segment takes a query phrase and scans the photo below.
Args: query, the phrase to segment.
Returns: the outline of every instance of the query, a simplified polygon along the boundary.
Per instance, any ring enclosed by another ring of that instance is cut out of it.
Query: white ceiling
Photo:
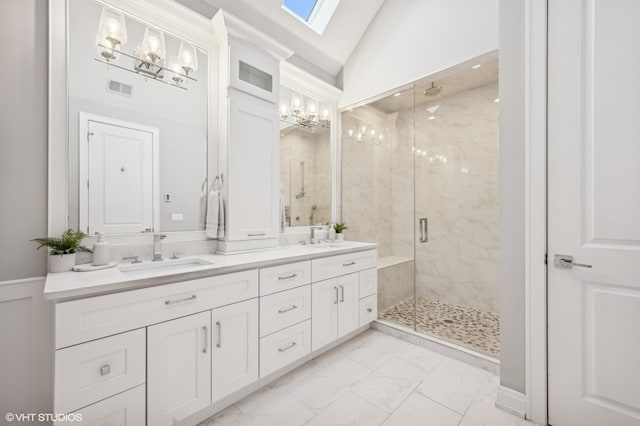
[[[282,9],[282,0],[175,0],[205,16],[210,17],[220,8],[229,12],[293,50],[295,54],[289,61],[327,80],[332,80],[335,84],[335,77],[340,71],[385,0],[342,0],[323,34],[318,34],[287,12]]]

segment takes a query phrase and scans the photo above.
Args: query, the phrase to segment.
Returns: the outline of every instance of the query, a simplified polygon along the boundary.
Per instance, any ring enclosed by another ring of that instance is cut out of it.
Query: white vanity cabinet
[[[280,126],[278,110],[280,77],[280,62],[290,56],[292,52],[275,41],[252,29],[224,10],[219,10],[212,20],[214,32],[219,45],[219,62],[218,173],[224,177],[222,191],[226,206],[226,236],[218,242],[218,251],[229,252],[278,246],[279,232],[279,136]]]
[[[366,327],[376,318],[376,251],[366,247],[359,251],[338,255],[318,254],[286,263],[277,259],[259,268],[60,302],[55,305],[55,413],[81,413],[84,419],[80,424],[103,425],[149,425],[196,424],[245,395],[324,351],[330,346]]]
[[[147,353],[147,421],[149,425],[160,426],[174,424],[203,409],[211,404],[211,311],[206,311],[148,327]]]
[[[279,234],[279,165],[279,152],[278,145],[280,124],[276,105],[229,88],[228,108],[229,112],[228,145],[225,165],[227,169],[226,175],[227,189],[227,242],[271,239],[277,241]]]
[[[258,319],[258,299],[253,299],[212,310],[212,398],[214,402],[258,380],[258,361],[259,343],[258,330],[259,326]]]

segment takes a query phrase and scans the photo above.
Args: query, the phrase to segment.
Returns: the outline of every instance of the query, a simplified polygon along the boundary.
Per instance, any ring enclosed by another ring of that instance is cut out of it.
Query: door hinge
[[[94,135],[94,133],[92,132],[88,132],[87,135],[87,142],[91,141],[90,140],[90,136]]]
[[[89,180],[87,180],[87,189],[89,189]]]
[[[549,254],[545,253],[544,258],[544,264],[547,265],[548,263],[548,255]]]

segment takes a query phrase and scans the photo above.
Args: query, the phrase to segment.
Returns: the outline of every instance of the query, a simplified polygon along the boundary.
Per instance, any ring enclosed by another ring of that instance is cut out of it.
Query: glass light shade
[[[318,108],[318,103],[316,100],[310,99],[307,103],[307,115],[309,120],[316,121],[318,120],[319,109]]]
[[[330,120],[330,113],[331,113],[330,109],[326,104],[322,104],[320,108],[320,120],[324,122],[329,122]]]
[[[176,85],[180,85],[186,79],[182,75],[184,72],[182,65],[183,65],[180,56],[171,56],[168,61],[167,68],[173,72],[171,78]]]
[[[108,47],[115,48],[120,45],[124,45],[127,41],[127,32],[125,18],[123,14],[107,7],[103,7],[96,39],[96,44],[101,44]]]
[[[285,121],[290,114],[290,109],[289,102],[285,99],[284,99],[280,101],[279,109],[280,113],[280,118]]]
[[[304,115],[303,106],[303,100],[302,95],[301,95],[297,93],[293,93],[291,99],[291,111],[294,115],[298,116],[302,116]]]
[[[198,64],[197,51],[195,46],[191,44],[185,42],[181,42],[179,49],[178,55],[183,71],[186,75],[198,69]]]
[[[152,62],[156,62],[160,60],[165,58],[166,54],[164,33],[157,29],[151,27],[147,27],[144,34],[143,42],[143,46],[144,52]]]

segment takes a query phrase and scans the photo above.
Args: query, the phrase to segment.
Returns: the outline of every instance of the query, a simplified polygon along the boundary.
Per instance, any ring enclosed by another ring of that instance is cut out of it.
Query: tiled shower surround
[[[479,310],[489,314],[499,312],[499,153],[498,130],[498,85],[497,81],[483,86],[459,92],[426,104],[421,92],[416,94],[416,107],[388,114],[367,106],[342,114],[342,217],[350,225],[348,239],[378,242],[380,258],[392,256],[409,260],[415,258],[415,296],[420,300],[434,300]],[[409,266],[394,265],[379,271],[379,313],[405,299],[409,291],[413,297],[413,287],[399,281]],[[358,140],[348,136],[348,130],[361,128],[362,124],[384,130],[384,143],[376,143]],[[428,218],[428,243],[418,243],[417,219]],[[439,104],[434,120],[426,108]]]

